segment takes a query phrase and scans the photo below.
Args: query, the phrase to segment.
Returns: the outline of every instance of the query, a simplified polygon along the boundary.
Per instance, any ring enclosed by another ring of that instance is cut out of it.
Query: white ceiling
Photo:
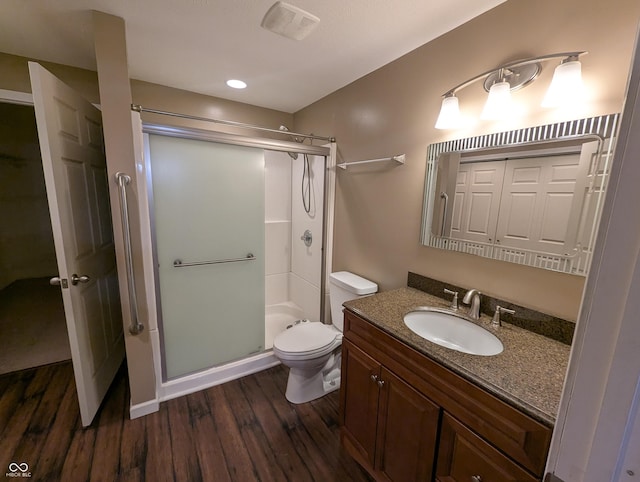
[[[260,28],[261,19],[275,0],[1,0],[0,5],[0,52],[96,70],[90,10],[98,10],[124,18],[126,23],[129,69],[132,78],[288,112],[296,111],[471,19],[506,0],[286,0],[320,18],[319,26],[306,38],[300,41],[291,40]],[[247,81],[248,88],[235,92],[224,84],[229,77]]]

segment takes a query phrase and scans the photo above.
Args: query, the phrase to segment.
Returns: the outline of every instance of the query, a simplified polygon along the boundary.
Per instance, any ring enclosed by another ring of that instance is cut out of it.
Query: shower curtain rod
[[[320,140],[330,142],[336,142],[335,137],[328,137],[318,136],[311,134],[304,134],[276,129],[267,128],[250,124],[218,119],[213,119],[190,115],[152,109],[143,107],[142,105],[131,104],[131,110],[140,113],[144,112],[181,118],[200,121],[216,123],[240,128],[244,128],[280,134],[286,134],[290,136],[315,140]]]

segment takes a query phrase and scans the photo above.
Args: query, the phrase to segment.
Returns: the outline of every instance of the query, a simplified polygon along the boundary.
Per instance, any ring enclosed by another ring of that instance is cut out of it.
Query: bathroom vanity
[[[348,452],[378,480],[406,481],[410,480],[450,482],[457,481],[534,481],[542,478],[569,354],[570,346],[507,323],[498,328],[490,328],[490,319],[484,314],[479,322],[498,337],[504,345],[504,352],[494,356],[470,355],[435,345],[413,333],[403,322],[403,315],[420,306],[449,307],[445,300],[411,288],[404,288],[345,303],[341,401],[341,441]]]

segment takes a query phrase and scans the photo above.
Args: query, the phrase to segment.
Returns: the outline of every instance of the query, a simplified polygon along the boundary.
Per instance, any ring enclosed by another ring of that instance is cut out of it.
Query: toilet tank
[[[353,273],[345,271],[330,273],[329,280],[329,288],[332,323],[338,330],[343,331],[344,322],[342,310],[344,302],[376,293],[378,288],[377,284],[372,282]]]

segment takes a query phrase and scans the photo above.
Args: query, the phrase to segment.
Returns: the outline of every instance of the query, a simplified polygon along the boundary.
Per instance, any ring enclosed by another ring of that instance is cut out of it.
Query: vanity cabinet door
[[[359,459],[372,467],[374,466],[379,390],[378,382],[380,378],[381,365],[374,359],[356,347],[347,340],[343,340],[342,351],[341,409],[341,435],[343,443],[347,442],[357,453]]]
[[[376,473],[381,472],[385,478],[394,481],[425,481],[432,480],[440,414],[440,408],[391,372],[383,367],[380,378],[380,396],[378,412],[378,434],[376,448]]]
[[[538,480],[490,445],[464,425],[450,415],[445,412],[442,421],[436,472],[436,480],[440,482],[533,482]]]

